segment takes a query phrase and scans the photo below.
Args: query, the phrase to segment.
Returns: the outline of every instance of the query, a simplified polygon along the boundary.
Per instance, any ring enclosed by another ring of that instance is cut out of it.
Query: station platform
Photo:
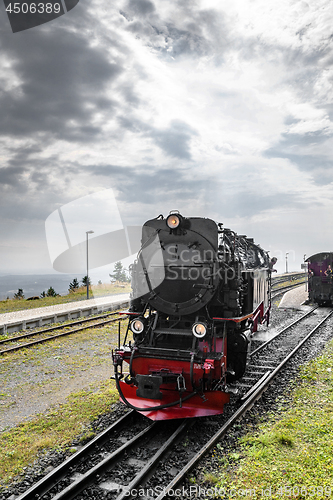
[[[5,334],[29,328],[34,328],[43,326],[47,324],[55,323],[99,313],[115,310],[119,308],[127,308],[129,304],[129,293],[124,293],[74,302],[18,311],[0,314],[0,334]]]
[[[278,307],[285,309],[301,309],[301,306],[308,298],[307,284],[303,284],[298,287],[289,291],[284,294]]]

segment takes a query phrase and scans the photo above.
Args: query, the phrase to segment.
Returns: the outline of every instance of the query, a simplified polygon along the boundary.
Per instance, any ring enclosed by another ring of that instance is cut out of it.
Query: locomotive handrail
[[[144,312],[135,312],[127,310],[123,310],[125,311],[121,311],[117,314],[122,315],[132,315],[139,316],[144,314]]]
[[[226,318],[213,317],[212,319],[218,321],[232,321],[236,323],[238,323],[250,318],[254,316],[254,314],[252,311],[251,313],[245,316],[240,317]]]

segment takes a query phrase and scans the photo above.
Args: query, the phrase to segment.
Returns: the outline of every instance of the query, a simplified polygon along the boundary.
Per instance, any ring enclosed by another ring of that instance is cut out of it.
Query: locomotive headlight
[[[168,216],[166,220],[167,226],[171,229],[175,229],[180,225],[181,217],[175,214],[172,214]]]
[[[131,331],[135,334],[139,334],[143,332],[144,328],[144,322],[140,319],[136,319],[131,322],[130,327]]]
[[[203,338],[206,334],[207,330],[207,326],[203,323],[195,323],[192,327],[192,332],[195,337],[199,338]]]

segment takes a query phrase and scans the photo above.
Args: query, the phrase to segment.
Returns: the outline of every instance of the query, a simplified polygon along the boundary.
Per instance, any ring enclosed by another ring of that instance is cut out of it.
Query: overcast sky
[[[2,1],[0,5],[0,154],[1,212],[0,273],[38,273],[53,272],[46,242],[45,221],[54,211],[85,196],[107,189],[113,189],[123,225],[140,225],[148,219],[177,208],[184,216],[208,216],[241,234],[246,234],[279,258],[277,270],[285,270],[285,253],[289,252],[289,269],[299,270],[303,255],[332,250],[333,134],[333,56],[332,45],[333,8],[330,0],[236,0],[232,2],[217,0],[80,0],[79,4],[65,15],[47,24],[13,34]]]

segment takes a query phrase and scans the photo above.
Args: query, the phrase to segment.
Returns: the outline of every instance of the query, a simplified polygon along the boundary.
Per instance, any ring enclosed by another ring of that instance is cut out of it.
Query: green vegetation
[[[267,422],[263,423],[256,434],[250,433],[241,440],[240,451],[226,454],[219,444],[214,451],[214,458],[221,465],[213,478],[206,478],[206,483],[223,488],[228,492],[239,492],[233,496],[245,498],[261,498],[266,495],[273,499],[290,498],[325,498],[333,496],[333,343],[330,343],[322,356],[305,365],[302,369],[289,406],[281,411],[278,417],[271,415]]]
[[[88,425],[100,415],[106,413],[112,404],[118,400],[118,394],[112,381],[107,380],[103,383],[98,383],[98,391],[94,386],[70,395],[66,403],[60,405],[44,414],[40,414],[31,421],[22,424],[9,431],[0,434],[0,446],[2,458],[0,464],[0,486],[5,485],[17,475],[23,472],[23,467],[32,462],[42,450],[54,448],[59,449],[67,449],[75,437],[81,433],[81,443],[94,436]]]
[[[278,283],[274,283],[274,280],[272,280],[272,285],[274,286],[274,290],[279,290],[277,289],[285,287],[287,286],[306,283],[307,279],[306,280],[307,276],[302,276],[293,280],[289,279],[286,279],[285,281]]]
[[[22,298],[20,300],[10,299],[0,301],[0,314],[3,313],[27,309],[31,309],[76,301],[86,299],[86,287],[80,287],[75,291],[71,292],[67,295],[61,296],[46,296],[36,300],[29,301]],[[91,292],[93,297],[97,297],[120,293],[127,293],[131,291],[130,283],[122,284],[116,283],[114,284],[100,284],[91,286]]]
[[[86,276],[83,277],[82,281],[82,285],[85,287],[87,287],[87,284],[89,284],[89,288],[90,288],[92,284],[91,282],[91,278],[86,275]]]
[[[48,292],[43,291],[40,296],[42,298],[49,297],[53,297],[60,296],[59,293],[58,295],[52,286],[46,291]]]
[[[28,466],[50,449],[61,449],[70,452],[71,443],[79,437],[81,443],[94,436],[90,424],[100,415],[109,411],[111,405],[119,399],[114,382],[109,378],[113,371],[110,354],[118,339],[118,326],[116,322],[101,328],[91,328],[75,334],[3,356],[0,366],[0,376],[3,384],[0,393],[0,414],[2,426],[17,421],[23,423],[0,433],[0,485],[4,486],[9,483]],[[126,321],[121,323],[121,335],[123,340],[126,330]],[[43,406],[51,409],[40,413]]]
[[[23,293],[23,289],[18,289],[18,293],[17,291],[14,295],[14,299],[16,300],[20,300],[25,298]]]
[[[77,278],[74,278],[72,282],[69,284],[69,288],[68,291],[73,293],[77,291],[80,287],[79,282]]]
[[[115,264],[113,273],[109,275],[113,283],[114,282],[119,282],[123,283],[130,282],[130,279],[127,274],[127,270],[122,265],[121,261],[119,261],[115,263]]]

